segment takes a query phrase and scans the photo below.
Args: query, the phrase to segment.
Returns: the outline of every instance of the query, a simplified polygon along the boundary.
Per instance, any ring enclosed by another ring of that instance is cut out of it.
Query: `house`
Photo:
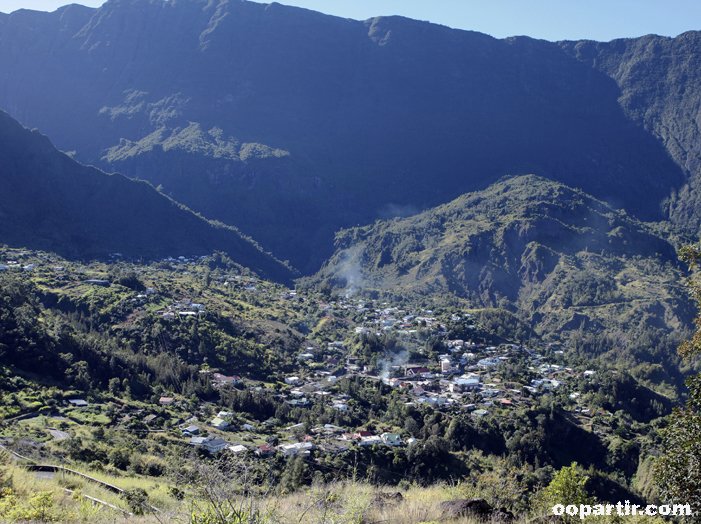
[[[499,359],[493,358],[489,358],[487,359],[483,359],[478,361],[478,366],[479,366],[483,368],[489,368],[497,366],[500,363]]]
[[[411,394],[418,397],[419,396],[421,396],[425,394],[425,390],[421,387],[417,387],[419,386],[415,387],[411,390]]]
[[[216,438],[213,436],[209,436],[207,437],[192,437],[190,440],[190,445],[196,446],[201,446],[211,453],[214,453],[221,450],[225,448],[229,444],[221,438]]]
[[[319,389],[319,385],[311,383],[310,384],[306,384],[298,388],[301,392],[306,393],[312,393],[318,390]]]
[[[203,445],[210,453],[214,453],[222,450],[227,447],[228,443],[224,440],[220,438],[214,438]]]
[[[324,432],[338,433],[342,433],[344,431],[343,428],[332,424],[325,424],[323,428]]]
[[[212,426],[218,429],[222,430],[228,428],[229,424],[229,422],[219,417],[215,417],[210,424]]]
[[[86,280],[86,283],[99,286],[105,287],[109,287],[110,285],[110,281],[108,280],[88,279],[90,280]]]
[[[319,449],[327,453],[338,454],[348,450],[349,446],[345,444],[341,443],[325,443],[319,445]]]
[[[275,453],[275,447],[271,444],[266,444],[261,446],[256,449],[255,453],[260,456],[268,456]]]
[[[415,367],[413,368],[407,368],[406,373],[407,376],[417,376],[421,374],[422,373],[428,373],[429,369],[428,368],[420,367]]]
[[[293,376],[291,377],[287,377],[284,379],[285,383],[291,385],[295,386],[299,385],[300,380],[299,377]]]
[[[248,449],[245,445],[239,444],[232,444],[227,447],[228,451],[229,449],[232,453],[236,454],[244,452],[248,450]]]
[[[317,449],[315,445],[309,442],[302,442],[298,443],[290,444],[284,444],[280,445],[277,449],[285,456],[296,456],[297,454],[301,454],[308,455],[312,450]]]
[[[531,381],[531,385],[536,388],[540,386],[547,390],[553,389],[558,387],[562,384],[559,381],[550,379],[539,379]]]
[[[360,438],[359,446],[370,446],[376,444],[383,444],[383,443],[382,439],[378,436],[364,436]]]
[[[200,430],[198,426],[194,425],[190,425],[182,430],[183,436],[194,436],[198,435]]]
[[[450,373],[454,370],[453,364],[450,360],[444,359],[442,360],[441,361],[441,372],[444,373]]]
[[[87,407],[88,405],[87,401],[83,399],[69,399],[68,402],[71,406],[76,407]]]
[[[170,397],[160,397],[159,402],[159,404],[165,406],[169,406],[173,404],[174,402],[174,398]]]
[[[332,408],[342,412],[346,412],[348,411],[348,407],[347,405],[343,403],[337,402],[332,405]]]
[[[306,407],[310,405],[312,403],[307,399],[303,397],[302,398],[289,400],[285,401],[288,405],[295,407]]]
[[[227,376],[220,373],[214,373],[212,376],[216,386],[232,385],[233,386],[237,385],[240,380],[240,376]]]
[[[390,446],[398,446],[402,444],[401,438],[399,434],[388,433],[384,433],[380,435],[380,437],[383,443]]]

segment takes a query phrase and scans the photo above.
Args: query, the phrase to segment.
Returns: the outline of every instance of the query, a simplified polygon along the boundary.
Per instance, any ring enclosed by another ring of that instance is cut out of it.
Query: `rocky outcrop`
[[[504,508],[493,508],[484,498],[473,498],[469,499],[458,499],[442,502],[439,507],[442,509],[444,518],[450,518],[471,517],[486,521],[497,522],[511,522],[515,518],[513,513]]]

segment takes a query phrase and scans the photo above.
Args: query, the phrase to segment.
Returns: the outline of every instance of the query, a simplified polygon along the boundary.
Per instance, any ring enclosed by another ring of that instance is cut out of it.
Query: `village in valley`
[[[149,402],[137,401],[127,385],[111,381],[109,398],[84,389],[85,397],[63,400],[68,421],[80,422],[79,411],[105,412],[112,431],[179,435],[182,443],[207,452],[252,453],[257,456],[339,454],[357,446],[411,446],[421,441],[419,433],[404,428],[370,422],[359,400],[338,385],[356,379],[382,387],[394,404],[415,413],[431,410],[446,414],[446,420],[462,415],[474,420],[502,416],[510,410],[529,407],[541,397],[566,389],[566,403],[576,420],[601,434],[609,429],[605,423],[597,428],[587,417],[611,414],[588,404],[580,391],[589,391],[598,378],[596,370],[568,366],[564,349],[533,336],[518,343],[485,331],[474,311],[453,307],[398,306],[382,298],[321,294],[313,290],[292,290],[251,276],[210,269],[212,257],[169,258],[145,266],[123,261],[120,254],[112,254],[106,263],[71,263],[43,253],[5,251],[0,271],[30,280],[50,291],[81,299],[102,300],[101,307],[124,307],[119,329],[144,330],[157,324],[161,332],[173,328],[194,330],[211,315],[219,319],[239,315],[236,321],[262,325],[277,334],[284,328],[295,342],[289,347],[287,363],[264,377],[233,359],[213,365],[205,356],[197,374],[209,392],[206,401],[184,391],[155,385]],[[290,424],[275,416],[256,418],[254,412],[238,412],[227,407],[227,399],[242,392],[274,398],[279,411],[289,414],[293,409],[303,419],[309,412],[325,412],[328,423],[316,425],[304,420]],[[19,413],[6,413],[5,434],[16,433],[17,427],[8,432],[8,421],[25,418],[20,408]],[[133,290],[117,283],[119,276],[141,283]],[[72,426],[64,420],[60,425],[64,431]]]
[[[70,469],[111,484],[148,481],[149,499],[155,507],[174,507],[180,499],[176,480],[185,468],[210,459],[232,461],[250,470],[260,487],[272,485],[276,491],[288,493],[315,483],[362,479],[403,489],[463,477],[476,487],[487,470],[508,479],[517,469],[519,490],[525,493],[549,482],[558,465],[571,459],[608,464],[628,477],[649,466],[648,451],[658,444],[658,423],[671,408],[669,400],[640,384],[626,371],[596,359],[582,359],[565,341],[535,332],[507,310],[474,308],[455,296],[401,296],[369,290],[335,292],[298,282],[296,288],[267,281],[232,263],[223,255],[169,257],[155,261],[128,260],[116,252],[102,260],[70,261],[48,252],[4,248],[0,248],[0,281],[7,297],[0,305],[0,321],[4,324],[6,363],[0,370],[0,447],[33,464],[69,465]],[[128,511],[126,500],[112,502]],[[83,484],[87,494],[100,488]]]

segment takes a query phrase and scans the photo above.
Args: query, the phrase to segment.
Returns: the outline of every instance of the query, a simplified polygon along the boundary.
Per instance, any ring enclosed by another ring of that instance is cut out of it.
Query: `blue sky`
[[[701,1],[697,0],[328,0],[288,0],[279,3],[299,6],[329,14],[361,20],[377,16],[396,15],[433,22],[456,28],[478,31],[499,38],[522,35],[554,41],[588,39],[602,41],[653,34],[675,36],[689,30],[701,30]],[[0,12],[8,13],[21,8],[51,11],[71,1],[67,0],[0,0]],[[105,0],[75,0],[75,2],[94,7],[100,6]]]

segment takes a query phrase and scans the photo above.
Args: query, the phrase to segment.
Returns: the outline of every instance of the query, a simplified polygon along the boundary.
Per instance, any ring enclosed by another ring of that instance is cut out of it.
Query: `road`
[[[70,434],[66,432],[58,430],[53,428],[49,428],[50,432],[50,433],[54,439],[59,440],[67,438],[70,438]]]

